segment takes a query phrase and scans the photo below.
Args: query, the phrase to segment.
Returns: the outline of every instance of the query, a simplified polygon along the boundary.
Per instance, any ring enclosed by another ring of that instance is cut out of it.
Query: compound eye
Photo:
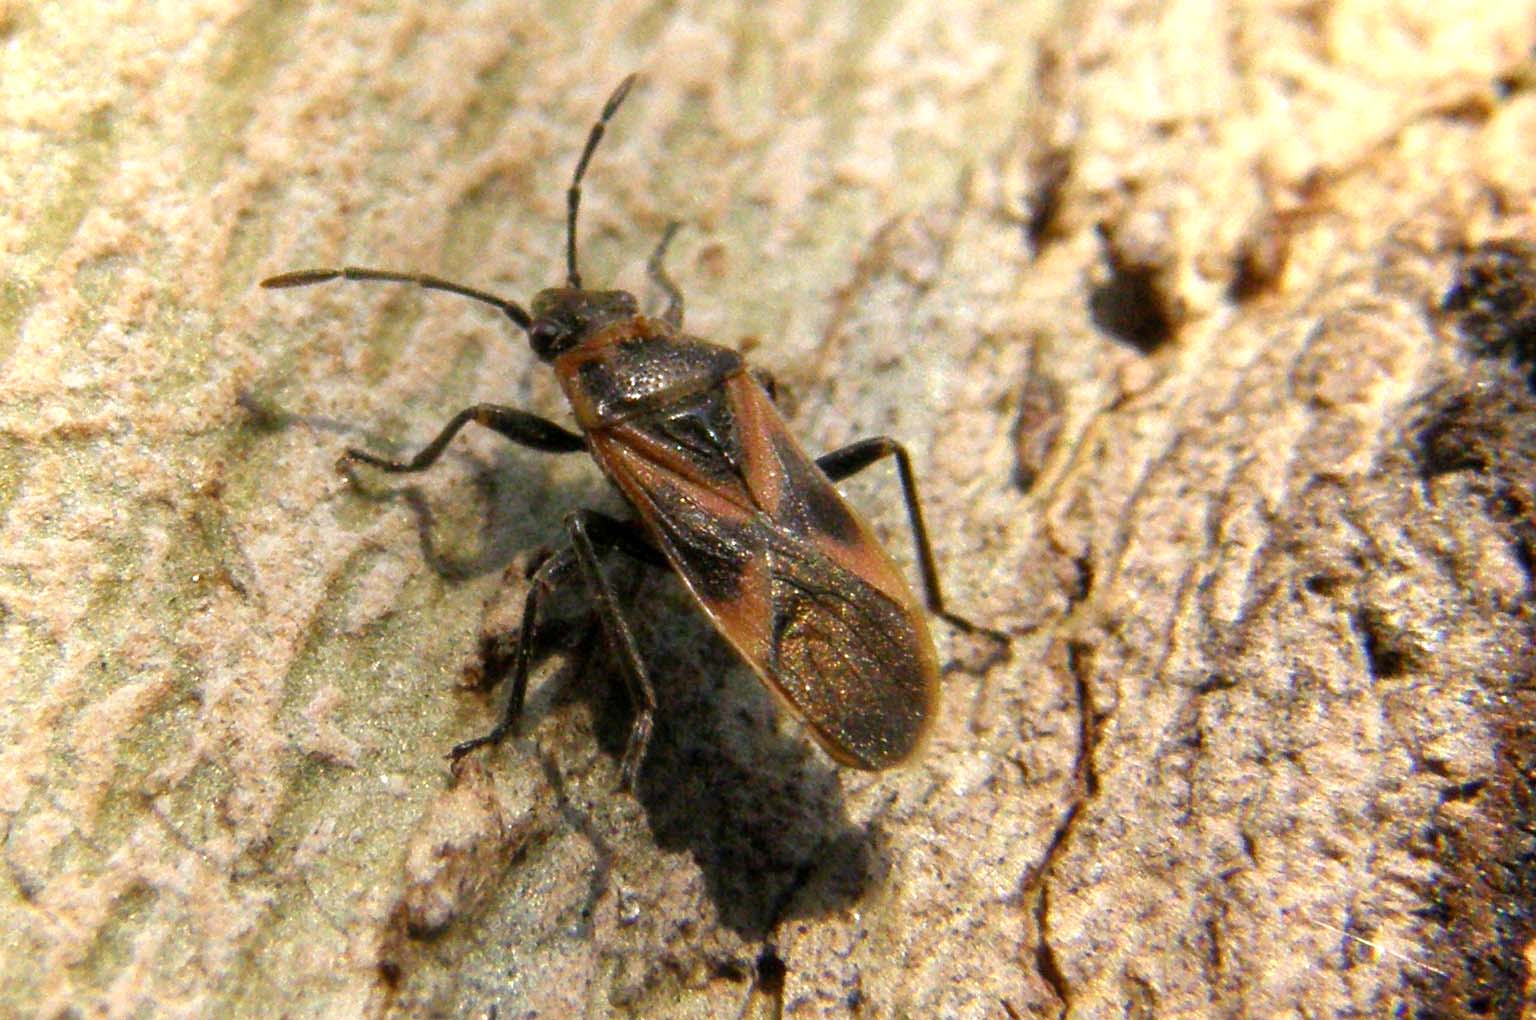
[[[531,344],[536,352],[541,355],[548,353],[553,345],[559,340],[563,332],[562,328],[556,323],[548,319],[540,319],[533,323],[529,330],[529,336]]]

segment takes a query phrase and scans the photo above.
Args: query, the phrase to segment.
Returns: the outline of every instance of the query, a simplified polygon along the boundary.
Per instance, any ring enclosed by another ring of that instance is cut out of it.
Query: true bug
[[[812,460],[794,440],[772,401],[771,384],[731,350],[682,334],[683,298],[662,264],[677,224],[670,224],[648,261],[648,277],[668,300],[660,318],[641,314],[631,293],[584,289],[577,263],[576,231],[582,179],[609,122],[635,83],[631,74],[611,94],[587,138],[567,191],[566,282],[536,294],[530,307],[432,275],[353,267],[295,271],[261,281],[265,288],[289,288],[339,279],[410,283],[471,298],[499,309],[527,334],[534,353],[555,370],[581,432],[514,408],[482,403],[461,411],[413,458],[398,462],[352,447],[340,462],[359,461],[392,473],[428,469],[466,422],[479,423],[524,446],[545,452],[590,454],[635,510],[631,521],[581,509],[565,517],[571,543],[545,560],[532,575],[511,663],[512,687],[500,720],[489,733],[453,747],[451,759],[504,738],[515,726],[524,703],[534,631],[544,600],[558,585],[579,573],[594,600],[605,636],[619,657],[636,713],[621,767],[624,784],[632,787],[649,739],[656,700],[645,666],[597,556],[612,549],[676,573],[722,635],[802,720],[833,759],[861,769],[882,769],[907,759],[918,748],[937,706],[939,667],[923,614],[902,574],[832,484],[888,456],[896,459],[928,608],[966,630],[982,629],[946,611],[908,453],[887,436],[862,440]]]

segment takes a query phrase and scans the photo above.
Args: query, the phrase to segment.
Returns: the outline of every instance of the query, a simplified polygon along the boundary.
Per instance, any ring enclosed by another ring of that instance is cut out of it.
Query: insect
[[[928,609],[968,631],[985,630],[946,610],[909,456],[901,444],[887,437],[867,438],[812,460],[796,442],[774,404],[772,383],[731,350],[682,333],[683,297],[663,266],[677,223],[669,225],[648,261],[647,276],[668,301],[660,317],[642,315],[631,293],[584,288],[577,261],[577,223],[583,177],[607,126],[637,79],[631,74],[611,94],[588,135],[567,191],[565,284],[536,293],[530,307],[430,275],[356,267],[300,270],[263,280],[265,288],[287,288],[338,280],[398,282],[456,294],[496,307],[526,334],[535,355],[554,369],[580,432],[519,409],[481,403],[457,413],[427,446],[409,460],[394,460],[352,447],[342,457],[389,472],[417,472],[431,467],[461,428],[473,421],[523,446],[549,453],[589,453],[634,510],[631,520],[580,509],[564,518],[570,541],[533,572],[511,661],[511,689],[499,721],[489,733],[454,746],[451,759],[502,740],[516,726],[524,703],[535,627],[546,599],[563,584],[579,577],[593,599],[604,636],[618,660],[636,713],[622,761],[622,783],[632,789],[652,730],[656,698],[635,638],[600,561],[611,550],[674,572],[720,633],[839,763],[871,771],[895,765],[916,752],[936,711],[940,669],[923,612],[902,574],[833,484],[887,457],[896,459]]]

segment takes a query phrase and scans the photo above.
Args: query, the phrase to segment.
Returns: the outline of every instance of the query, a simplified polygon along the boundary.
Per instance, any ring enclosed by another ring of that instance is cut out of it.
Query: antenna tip
[[[638,72],[632,72],[621,81],[605,104],[601,119],[606,120],[612,116],[625,99],[639,78]]]
[[[270,277],[260,281],[259,286],[266,289],[278,289],[302,286],[334,279],[340,274],[333,270],[311,269],[285,273]]]

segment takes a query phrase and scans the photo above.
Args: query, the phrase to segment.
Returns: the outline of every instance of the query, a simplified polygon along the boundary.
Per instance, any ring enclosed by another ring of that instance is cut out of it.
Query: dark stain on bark
[[[1507,616],[1511,638],[1503,661],[1483,679],[1497,739],[1492,774],[1449,785],[1422,836],[1421,851],[1438,862],[1445,876],[1428,891],[1429,904],[1421,914],[1426,926],[1442,929],[1436,965],[1444,974],[1422,976],[1415,1016],[1519,1019],[1523,1013],[1529,979],[1526,952],[1536,934],[1536,606],[1532,599],[1532,565],[1536,560],[1536,246],[1520,241],[1498,241],[1479,246],[1464,255],[1440,308],[1467,358],[1465,374],[1430,393],[1413,431],[1413,454],[1422,479],[1465,472],[1463,491],[1504,533],[1528,577],[1525,597],[1515,605],[1489,606],[1489,611]]]

